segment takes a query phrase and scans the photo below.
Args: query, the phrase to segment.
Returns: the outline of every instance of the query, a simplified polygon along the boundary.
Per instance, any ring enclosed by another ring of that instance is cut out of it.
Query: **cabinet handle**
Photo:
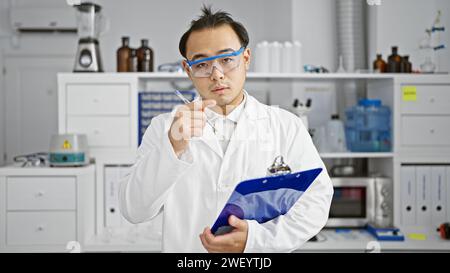
[[[37,232],[38,230],[39,232],[44,230],[44,227],[42,226],[38,226],[37,228]]]
[[[434,134],[435,130],[434,129],[430,129],[430,133],[433,134]]]
[[[37,197],[41,197],[44,196],[45,192],[43,191],[38,191],[36,194]]]
[[[430,98],[430,103],[434,103],[435,101],[435,99],[434,98]]]

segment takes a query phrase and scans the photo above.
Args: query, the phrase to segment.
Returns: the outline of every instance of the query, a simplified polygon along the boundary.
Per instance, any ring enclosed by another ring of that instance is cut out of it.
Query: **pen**
[[[180,98],[185,104],[189,104],[190,102],[189,100],[184,97],[180,91],[176,90],[174,91],[178,98]],[[215,133],[216,133],[216,129],[212,123],[207,119],[206,120],[206,121],[212,128],[214,132]]]

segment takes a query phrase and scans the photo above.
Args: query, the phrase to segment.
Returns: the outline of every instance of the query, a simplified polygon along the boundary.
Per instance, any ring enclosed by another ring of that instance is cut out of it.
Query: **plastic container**
[[[353,152],[387,152],[391,151],[391,110],[386,106],[382,105],[381,100],[375,99],[363,99],[359,101],[357,106],[350,107],[345,111],[347,120],[346,122],[345,129],[347,148]]]
[[[331,116],[331,120],[327,121],[326,131],[328,146],[328,152],[346,152],[346,143],[343,122],[338,118],[340,117],[336,114]]]

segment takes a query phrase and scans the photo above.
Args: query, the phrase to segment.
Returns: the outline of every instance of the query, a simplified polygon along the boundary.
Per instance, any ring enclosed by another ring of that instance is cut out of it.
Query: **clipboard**
[[[255,220],[260,223],[264,223],[287,213],[314,181],[321,172],[323,168],[317,168],[299,172],[283,174],[242,181],[235,188],[221,212],[212,227],[211,232],[215,235],[221,235],[232,231],[233,227],[228,225],[228,220],[229,216],[233,215],[241,219],[250,220]]]

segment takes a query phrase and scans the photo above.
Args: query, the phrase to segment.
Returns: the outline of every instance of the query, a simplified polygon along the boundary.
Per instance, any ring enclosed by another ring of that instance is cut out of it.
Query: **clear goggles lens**
[[[191,72],[194,77],[210,77],[212,74],[214,68],[215,68],[224,74],[238,67],[240,63],[240,55],[244,50],[244,46],[237,51],[230,53],[218,55],[193,61],[187,61],[190,68]]]

